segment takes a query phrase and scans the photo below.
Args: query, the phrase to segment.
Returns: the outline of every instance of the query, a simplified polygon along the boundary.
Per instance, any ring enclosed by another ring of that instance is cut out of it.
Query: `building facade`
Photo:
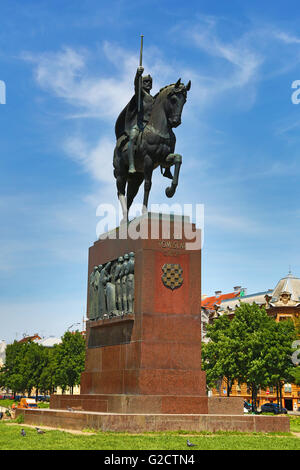
[[[226,294],[220,297],[215,296],[211,297],[206,297],[202,302],[202,315],[203,341],[207,343],[206,330],[207,324],[211,323],[217,318],[222,315],[234,316],[235,309],[242,303],[256,304],[265,307],[268,315],[272,317],[278,322],[290,319],[296,324],[299,324],[300,318],[300,279],[290,273],[281,279],[273,290],[267,290],[249,295],[245,295],[245,290],[241,290],[242,294],[236,291],[230,294]],[[300,385],[286,383],[282,388],[283,406],[290,411],[295,411],[300,409]],[[276,402],[277,398],[276,389],[269,387],[265,390],[260,390],[258,396],[258,405],[260,406],[265,403],[270,402]],[[241,385],[234,383],[232,387],[231,396],[240,396],[249,402],[251,398],[251,392],[245,383]],[[226,384],[222,382],[217,389],[211,391],[212,394],[218,396],[225,396],[227,392]]]

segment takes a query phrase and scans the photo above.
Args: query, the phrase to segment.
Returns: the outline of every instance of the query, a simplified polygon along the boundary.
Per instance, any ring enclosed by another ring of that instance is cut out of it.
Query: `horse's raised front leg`
[[[145,179],[144,186],[144,194],[143,207],[142,211],[143,213],[147,213],[149,194],[151,189],[152,183],[152,177],[153,169],[154,167],[153,162],[149,155],[145,155],[147,156],[144,159],[144,181]]]
[[[170,198],[174,196],[178,183],[180,169],[182,162],[182,156],[178,154],[170,154],[165,160],[169,162],[173,160],[173,163],[175,166],[174,174],[171,186],[166,188],[165,192],[167,197]]]
[[[119,203],[120,201],[123,217],[120,223],[122,224],[127,222],[128,220],[128,216],[127,203],[125,195],[121,194],[119,194]]]

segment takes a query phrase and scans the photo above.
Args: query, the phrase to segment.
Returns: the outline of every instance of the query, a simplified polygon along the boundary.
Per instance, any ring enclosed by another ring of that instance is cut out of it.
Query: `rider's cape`
[[[128,135],[130,130],[137,122],[137,105],[136,96],[134,95],[131,99],[127,105],[122,111],[118,117],[115,126],[115,133],[117,141],[124,133]]]

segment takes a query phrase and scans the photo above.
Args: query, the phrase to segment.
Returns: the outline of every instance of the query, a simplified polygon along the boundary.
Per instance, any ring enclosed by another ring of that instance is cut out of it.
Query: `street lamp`
[[[68,327],[67,331],[68,331],[73,327],[77,325],[80,325],[82,323],[78,322],[76,323],[75,323]]]

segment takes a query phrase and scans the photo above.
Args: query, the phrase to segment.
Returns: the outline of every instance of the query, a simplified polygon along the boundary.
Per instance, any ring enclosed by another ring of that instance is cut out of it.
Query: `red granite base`
[[[139,395],[119,395],[109,394],[107,395],[75,395],[71,396],[63,395],[51,395],[50,409],[58,409],[65,410],[70,407],[76,410],[115,413],[161,413],[165,414],[184,413],[199,413],[208,414],[208,398],[196,396],[183,396]]]
[[[243,399],[239,397],[228,397],[230,398],[199,396],[159,395],[118,395],[114,394],[100,395],[52,395],[50,401],[50,409],[63,410],[71,408],[77,411],[89,411],[111,413],[124,413],[128,414],[132,413],[163,414],[210,414],[243,415]]]
[[[173,431],[183,430],[188,431],[207,431],[211,432],[222,431],[257,432],[290,432],[289,418],[285,416],[233,415],[184,414],[130,414],[69,411],[65,411],[50,409],[19,409],[15,411],[18,417],[21,413],[24,417],[24,423],[39,426],[49,426],[58,428],[74,430],[91,429],[106,431],[113,431],[139,433],[140,432]]]

